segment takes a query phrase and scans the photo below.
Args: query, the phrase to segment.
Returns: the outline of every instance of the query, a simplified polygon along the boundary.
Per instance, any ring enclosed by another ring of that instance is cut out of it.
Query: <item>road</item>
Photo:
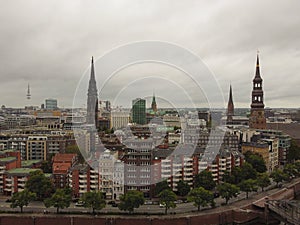
[[[30,212],[43,213],[45,209],[50,213],[56,213],[56,208],[50,208],[46,209],[43,203],[38,201],[32,201],[28,206],[23,208],[23,212]],[[194,206],[193,203],[182,203],[177,205],[175,209],[169,209],[168,213],[187,213],[192,212],[197,210],[197,207]],[[164,212],[164,208],[159,207],[159,205],[143,205],[134,211],[136,212],[143,213],[155,214]],[[0,201],[0,211],[4,211],[8,212],[15,211],[20,211],[20,208],[10,208],[10,203],[6,202],[7,198],[6,196],[1,196]],[[75,203],[71,203],[70,207],[59,211],[71,213],[72,212],[76,213],[81,212],[89,213],[92,210],[81,207],[75,206]],[[117,207],[113,207],[110,205],[106,205],[106,207],[100,211],[107,213],[112,212],[114,213],[121,212]],[[245,199],[246,199],[246,194],[242,192],[237,196],[239,197],[229,200],[229,204]],[[219,206],[226,201],[219,197],[220,198],[215,198],[216,206]],[[254,192],[249,193],[249,198],[250,198],[261,192],[259,191],[258,193]],[[274,183],[265,190],[270,190],[276,188]]]

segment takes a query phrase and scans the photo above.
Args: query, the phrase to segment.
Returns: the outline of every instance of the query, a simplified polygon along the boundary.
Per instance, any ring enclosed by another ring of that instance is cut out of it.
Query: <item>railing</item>
[[[300,220],[300,203],[296,201],[291,201],[277,200],[279,201],[273,200],[275,201],[268,201],[267,204],[269,210],[270,210],[281,217],[282,218],[290,223],[294,224],[298,224]]]

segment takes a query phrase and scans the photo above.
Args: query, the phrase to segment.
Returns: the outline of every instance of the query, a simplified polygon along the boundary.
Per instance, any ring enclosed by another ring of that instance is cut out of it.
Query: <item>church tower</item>
[[[257,55],[256,72],[253,81],[252,99],[251,108],[251,112],[249,120],[249,127],[255,129],[266,129],[266,122],[264,106],[262,82],[263,82],[263,79],[261,78],[260,71],[259,57],[257,53]]]
[[[151,108],[155,114],[157,111],[157,106],[154,92],[153,94],[152,102],[151,107]]]
[[[232,87],[230,84],[229,97],[227,109],[227,124],[232,124],[233,120],[234,112],[234,107],[232,93]]]
[[[92,56],[91,67],[91,71],[88,89],[87,109],[87,114],[86,123],[90,125],[94,124],[97,130],[98,128],[98,100],[97,87],[95,78],[94,63],[93,58]]]

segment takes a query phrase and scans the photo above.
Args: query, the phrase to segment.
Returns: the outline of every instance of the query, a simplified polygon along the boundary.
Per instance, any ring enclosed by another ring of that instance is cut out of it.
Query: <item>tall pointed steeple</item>
[[[251,113],[249,121],[249,126],[250,128],[259,129],[265,129],[266,127],[266,119],[264,113],[264,94],[262,84],[263,80],[261,77],[260,71],[259,56],[257,52],[256,69],[255,76],[253,80],[252,100],[251,103]]]
[[[259,59],[259,55],[257,51],[256,69],[255,78],[254,79],[258,80],[262,80],[261,76],[260,75],[260,68]]]
[[[154,92],[153,91],[153,96],[152,100],[151,109],[154,110],[152,111],[156,113],[157,111],[157,106]]]
[[[227,122],[228,124],[232,123],[234,114],[234,107],[232,93],[232,87],[230,83],[229,97],[227,109]]]
[[[86,123],[89,124],[94,124],[97,129],[98,127],[98,97],[96,81],[95,76],[94,61],[92,56],[91,65],[91,71],[88,89],[87,109],[87,114]]]

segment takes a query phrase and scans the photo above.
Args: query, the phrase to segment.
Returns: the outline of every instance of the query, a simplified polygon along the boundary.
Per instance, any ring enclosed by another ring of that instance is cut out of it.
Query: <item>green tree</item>
[[[209,204],[213,207],[215,206],[214,197],[213,193],[212,192],[207,190],[202,187],[197,187],[199,188],[195,188],[189,192],[188,197],[188,201],[193,202],[195,203],[193,204],[197,207],[198,211],[200,211],[200,207],[204,207],[208,205]]]
[[[263,173],[259,173],[261,174],[258,174],[257,180],[257,184],[260,188],[261,187],[263,193],[265,187],[267,187],[271,184],[270,179],[268,175],[269,174]]]
[[[52,173],[52,164],[51,160],[46,160],[48,161],[42,161],[41,168],[44,174],[45,173]]]
[[[173,208],[177,207],[176,206],[175,202],[176,200],[176,194],[172,191],[167,189],[160,192],[159,196],[158,196],[160,200],[159,199],[160,204],[163,204],[165,208],[165,214],[167,214],[168,209]]]
[[[288,175],[284,173],[281,169],[275,169],[270,175],[270,176],[276,183],[278,188],[278,185],[279,183],[288,179]]]
[[[236,184],[240,183],[242,179],[241,176],[241,168],[239,167],[234,167],[231,171],[227,170],[224,173],[222,177],[222,181],[226,183],[235,184]]]
[[[298,172],[297,167],[295,164],[286,164],[284,167],[283,171],[286,175],[287,173],[287,175],[289,179],[293,179],[294,177],[298,176]]]
[[[287,158],[289,162],[294,162],[295,160],[299,160],[300,158],[300,148],[297,143],[294,139],[292,139],[290,147],[287,154]]]
[[[121,201],[119,205],[118,206],[119,209],[125,211],[129,211],[129,213],[133,213],[134,212],[134,208],[138,208],[142,205],[144,204],[145,200],[142,192],[134,190],[130,191],[129,191],[125,194],[120,197],[120,201]]]
[[[231,172],[231,175],[234,181],[232,184],[237,184],[241,182],[243,178],[242,178],[241,174],[242,172],[240,167],[234,167]]]
[[[222,183],[218,185],[217,188],[221,197],[225,199],[226,203],[227,205],[228,203],[228,202],[231,198],[236,197],[237,197],[239,193],[239,189],[236,185],[227,183]]]
[[[253,153],[249,151],[245,153],[245,158],[246,162],[247,162],[252,165],[253,168],[259,173],[263,173],[267,171],[267,168],[265,162],[262,157],[262,156],[256,153]]]
[[[240,190],[246,193],[246,198],[248,199],[249,196],[249,192],[256,191],[257,191],[257,185],[256,180],[250,179],[246,180],[243,180],[239,185]]]
[[[156,183],[154,190],[155,197],[156,196],[158,196],[161,191],[166,190],[166,189],[171,190],[171,189],[168,184],[167,180],[163,180],[163,181]]]
[[[42,200],[51,196],[51,195],[54,191],[54,186],[50,178],[46,177],[44,173],[40,170],[35,170],[37,171],[30,172],[29,178],[26,183],[25,186],[29,191],[35,193],[37,197],[38,200]]]
[[[300,172],[300,161],[298,161],[294,163],[295,167],[297,171],[297,175],[299,178]]]
[[[198,174],[196,175],[195,180],[195,187],[202,187],[207,190],[213,190],[216,186],[216,184],[214,180],[211,172],[207,170],[203,170]]]
[[[91,208],[94,215],[95,211],[95,210],[99,210],[103,209],[106,205],[106,202],[102,193],[100,192],[85,192],[81,199],[82,203],[83,201],[83,206],[86,208]]]
[[[247,163],[243,163],[243,165],[241,167],[241,171],[239,175],[241,179],[241,181],[244,180],[252,179],[256,179],[257,177],[257,172],[253,167],[252,165],[246,162]]]
[[[78,162],[82,164],[85,162],[85,157],[87,157],[86,153],[85,152],[81,152],[78,146],[76,145],[71,145],[67,147],[65,151],[65,153],[73,154],[77,154],[78,158]]]
[[[188,183],[182,180],[181,180],[177,183],[177,187],[178,193],[180,196],[186,196],[190,191],[190,187]]]
[[[70,193],[68,189],[57,189],[55,193],[49,198],[44,200],[44,203],[47,208],[51,207],[52,206],[56,208],[57,212],[58,214],[60,209],[68,208],[69,207],[72,200],[71,194]]]
[[[11,203],[10,207],[13,208],[20,207],[21,213],[23,212],[23,207],[26,206],[32,201],[36,198],[36,194],[29,191],[27,190],[29,189],[24,189],[23,191],[14,193],[11,199]]]

